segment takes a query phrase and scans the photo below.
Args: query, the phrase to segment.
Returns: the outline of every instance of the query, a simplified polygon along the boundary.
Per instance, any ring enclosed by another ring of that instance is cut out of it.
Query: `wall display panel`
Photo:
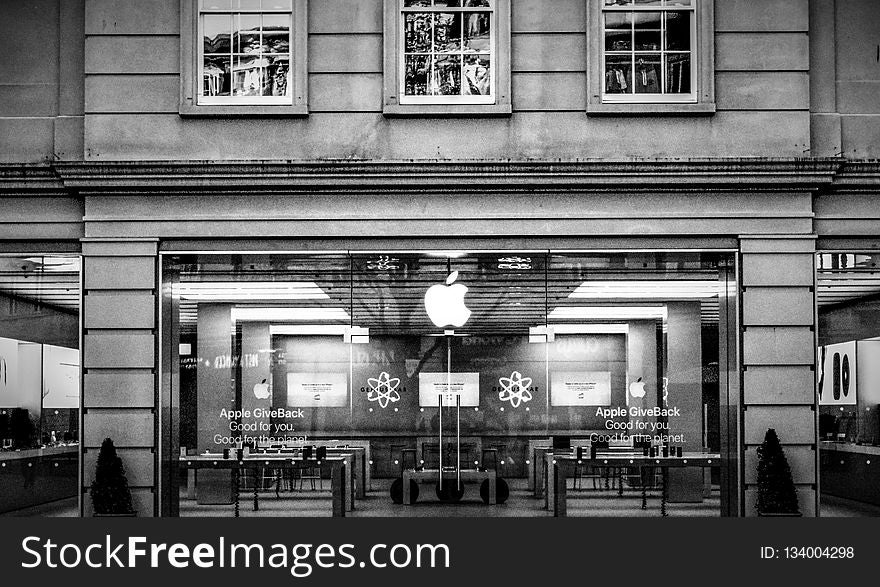
[[[57,409],[62,408],[73,409],[79,407],[80,399],[80,386],[79,382],[80,358],[78,350],[50,345],[43,345],[43,379],[42,383],[43,407]]]
[[[575,371],[555,371],[551,377],[551,406],[556,407],[581,406],[606,406],[611,405],[611,372]]]
[[[480,402],[480,373],[474,373],[445,372],[433,373],[421,372],[419,376],[419,406],[426,407],[457,406],[464,407],[478,407]]]
[[[819,349],[819,369],[818,391],[820,405],[855,405],[857,401],[858,378],[856,341],[825,346]]]
[[[336,372],[288,372],[286,376],[287,380],[287,405],[291,407],[346,407],[348,403],[348,377],[346,373]]]
[[[80,387],[79,383],[80,363],[79,350],[12,339],[0,338],[0,408],[25,408],[38,415],[41,409],[78,409],[80,401]]]
[[[27,400],[23,396],[22,391],[18,385],[18,371],[19,341],[5,338],[0,338],[0,407],[17,407]]]

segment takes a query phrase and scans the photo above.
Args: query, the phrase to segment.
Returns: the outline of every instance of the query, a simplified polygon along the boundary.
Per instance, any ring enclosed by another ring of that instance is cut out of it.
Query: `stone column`
[[[112,439],[123,462],[138,516],[157,516],[157,468],[159,452],[157,438],[157,311],[157,241],[150,239],[84,239],[82,244],[83,256],[83,304],[82,313],[83,335],[83,406],[82,455],[83,515],[92,515],[92,505],[88,493],[101,443],[107,437]]]
[[[743,474],[745,483],[744,512],[747,516],[756,515],[756,449],[761,443],[768,428],[774,428],[782,444],[796,484],[802,514],[815,517],[817,510],[817,428],[815,360],[817,345],[815,326],[815,240],[811,237],[756,237],[741,239],[741,260],[743,393]]]

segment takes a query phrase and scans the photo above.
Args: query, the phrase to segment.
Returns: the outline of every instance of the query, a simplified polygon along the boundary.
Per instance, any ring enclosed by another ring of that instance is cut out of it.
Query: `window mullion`
[[[661,83],[660,88],[660,93],[664,94],[668,93],[667,78],[667,65],[666,61],[667,37],[667,18],[668,12],[662,12],[660,21],[661,27],[660,50]]]
[[[635,16],[633,12],[628,14],[630,29],[630,69],[631,71],[630,86],[627,93],[634,95],[636,94],[635,90],[636,86],[636,51],[635,28]]]
[[[459,60],[459,68],[460,82],[459,95],[464,96],[465,83],[464,64],[465,55],[464,54],[464,44],[465,40],[464,33],[464,22],[466,13],[461,11],[459,20],[460,38],[460,45],[458,50]]]
[[[428,69],[429,73],[429,82],[428,86],[432,96],[437,95],[436,93],[437,89],[434,84],[436,77],[435,65],[436,63],[436,54],[435,39],[436,35],[434,14],[430,13],[430,20],[430,64]]]
[[[230,24],[229,49],[229,97],[233,99],[234,95],[235,48],[234,43],[235,43],[236,17],[235,13],[229,12],[230,17],[229,20]]]

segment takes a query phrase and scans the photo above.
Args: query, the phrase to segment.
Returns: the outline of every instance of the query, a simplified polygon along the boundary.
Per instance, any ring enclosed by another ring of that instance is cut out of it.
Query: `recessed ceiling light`
[[[313,335],[340,336],[344,335],[348,328],[348,326],[341,324],[271,324],[269,327],[270,335]]]
[[[287,282],[275,281],[263,282],[236,281],[232,282],[190,282],[175,284],[172,289],[172,293],[184,299],[200,301],[272,301],[318,299],[329,299],[329,295],[325,292],[314,282]]]
[[[430,251],[426,253],[428,256],[446,258],[459,258],[464,256],[469,253],[466,251]]]
[[[238,307],[232,309],[232,320],[236,322],[261,321],[350,321],[350,315],[342,308],[272,307]]]
[[[642,281],[613,280],[609,281],[585,281],[567,297],[571,298],[592,299],[688,299],[716,297],[719,293],[719,282],[710,280],[689,281],[685,280],[654,280]]]
[[[571,320],[625,320],[648,319],[666,319],[667,311],[665,306],[631,306],[622,305],[618,306],[574,306],[558,307],[549,313],[548,320],[556,320],[560,321]]]
[[[627,334],[629,330],[629,324],[597,324],[551,324],[549,326],[555,334]]]

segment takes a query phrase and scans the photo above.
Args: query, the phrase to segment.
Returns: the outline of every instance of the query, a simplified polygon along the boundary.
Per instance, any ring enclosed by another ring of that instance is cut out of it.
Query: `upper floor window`
[[[191,40],[184,40],[183,65],[190,68],[191,86],[182,98],[181,113],[243,113],[248,114],[305,113],[305,66],[306,23],[305,0],[196,0],[189,5],[191,12],[184,11],[184,28],[194,36]],[[269,107],[260,110],[252,107]]]
[[[403,56],[400,65],[402,71],[400,91],[402,103],[494,103],[494,73],[495,33],[494,0],[402,0]]]
[[[694,101],[693,86],[692,52],[696,35],[693,0],[604,0],[603,15],[604,62],[604,97],[606,101],[622,100],[649,101]]]
[[[201,34],[200,83],[199,104],[251,103],[286,104],[291,103],[290,72],[292,37],[292,21],[291,0],[200,0],[199,27]]]
[[[599,112],[636,111],[615,109],[614,105],[639,104],[661,104],[672,105],[668,112],[714,111],[712,39],[714,35],[712,23],[712,2],[703,0],[593,0],[592,23],[597,41],[588,45],[598,62],[592,69],[590,110]],[[664,110],[647,107],[646,111]]]
[[[405,107],[393,113],[445,113],[452,114],[509,111],[509,0],[386,0],[386,113],[397,105]]]

